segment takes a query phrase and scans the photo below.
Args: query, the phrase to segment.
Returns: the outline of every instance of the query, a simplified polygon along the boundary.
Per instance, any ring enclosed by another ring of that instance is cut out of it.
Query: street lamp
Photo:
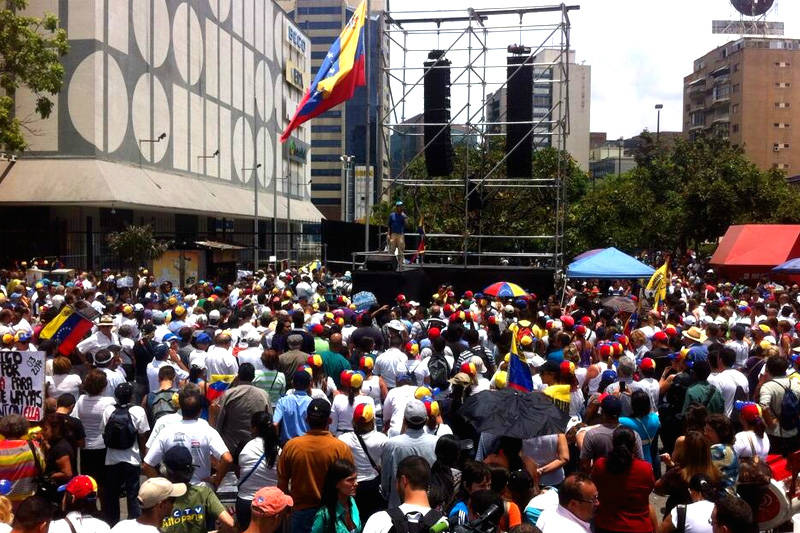
[[[220,149],[217,149],[213,154],[209,155],[199,155],[197,156],[198,162],[198,167],[199,169],[201,159],[205,160],[206,159],[210,159],[218,157],[220,153]]]
[[[620,137],[617,142],[618,142],[618,174],[621,175],[622,171],[621,166],[622,154],[622,150],[624,142],[624,138]]]
[[[159,142],[167,137],[166,132],[162,132],[157,138],[153,139],[138,139],[139,147],[139,162],[141,167],[142,143],[149,143],[152,145]],[[151,155],[152,158],[152,152]]]
[[[351,166],[355,159],[355,155],[340,155],[340,160],[344,165],[345,169],[344,190],[344,220],[349,222],[353,221],[349,219],[349,196],[350,178]],[[353,190],[355,186],[353,182]]]
[[[262,166],[259,162],[253,168],[242,168],[242,176],[247,171],[253,171],[254,197],[254,245],[253,258],[254,264],[253,273],[254,277],[257,270],[258,260],[259,228],[258,227],[258,182],[256,170]]]
[[[657,111],[657,138],[656,142],[658,143],[660,139],[660,113],[662,108],[663,110],[663,104],[657,104],[656,103],[655,108]]]

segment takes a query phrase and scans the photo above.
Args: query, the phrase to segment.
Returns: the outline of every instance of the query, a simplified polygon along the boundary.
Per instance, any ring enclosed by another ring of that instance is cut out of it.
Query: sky
[[[737,35],[712,35],[711,20],[737,20],[739,15],[726,0],[566,0],[567,5],[580,4],[580,10],[571,12],[571,48],[576,52],[576,62],[591,65],[591,102],[590,131],[607,132],[609,138],[630,137],[646,129],[656,131],[655,104],[662,103],[664,107],[661,113],[661,131],[681,131],[683,78],[692,72],[693,60],[729,41],[737,39]],[[437,9],[459,10],[471,6],[477,9],[489,7],[516,7],[522,5],[553,5],[555,0],[390,0],[390,9],[394,12],[429,9],[433,2]],[[796,0],[777,0],[766,20],[785,22],[785,37],[800,38],[800,3]],[[504,46],[520,41],[519,32],[494,36],[489,46]],[[415,48],[435,47],[435,36],[420,36],[415,41]],[[542,32],[530,31],[523,34],[522,40],[529,44],[542,42]],[[520,19],[515,15],[495,19],[499,25],[516,25]],[[421,106],[421,93],[409,98],[408,118],[416,104]],[[495,69],[487,73],[487,77],[499,81],[506,75],[503,69]],[[467,98],[455,87],[453,97],[453,109]],[[406,60],[408,65],[419,63],[424,59],[408,53]],[[498,52],[492,57],[495,65],[504,63],[505,54]],[[525,15],[524,24],[534,23],[534,15]],[[393,53],[392,60],[393,68],[402,58]],[[446,41],[445,36],[439,36],[439,45]],[[406,12],[405,17],[411,18],[418,15]]]

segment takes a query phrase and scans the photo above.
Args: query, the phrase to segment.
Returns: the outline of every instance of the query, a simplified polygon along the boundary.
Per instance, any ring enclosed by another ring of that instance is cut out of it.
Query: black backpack
[[[124,450],[130,449],[136,441],[138,435],[130,414],[130,405],[121,406],[116,404],[115,409],[107,421],[103,434],[103,440],[107,448],[113,449]]]
[[[428,366],[430,377],[430,382],[433,387],[437,387],[442,389],[446,389],[448,384],[448,380],[450,376],[450,367],[443,353],[432,353],[428,362]]]
[[[387,510],[392,522],[392,526],[389,530],[389,533],[428,533],[432,527],[445,517],[442,513],[434,509],[429,510],[418,522],[410,522],[407,515],[402,512],[398,507],[394,507]]]
[[[152,424],[162,416],[178,412],[172,401],[173,397],[178,391],[171,389],[166,390],[162,390],[155,392],[148,393],[148,402],[150,418]]]

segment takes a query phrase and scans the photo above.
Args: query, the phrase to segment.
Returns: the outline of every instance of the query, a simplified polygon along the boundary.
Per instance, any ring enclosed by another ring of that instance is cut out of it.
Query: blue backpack
[[[790,387],[786,387],[774,380],[771,381],[774,381],[784,388],[784,395],[781,404],[781,410],[779,418],[780,426],[782,430],[787,431],[793,430],[798,428],[798,420],[800,416],[800,401],[794,391]]]

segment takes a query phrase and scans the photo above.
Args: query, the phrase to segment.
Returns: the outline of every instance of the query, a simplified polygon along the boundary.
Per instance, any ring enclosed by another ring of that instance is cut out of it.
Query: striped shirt
[[[12,482],[12,491],[6,496],[13,502],[19,502],[36,493],[36,479],[39,472],[44,470],[44,466],[41,452],[36,445],[26,440],[2,440],[0,444],[0,479],[6,479]],[[33,455],[36,448],[36,456]]]

